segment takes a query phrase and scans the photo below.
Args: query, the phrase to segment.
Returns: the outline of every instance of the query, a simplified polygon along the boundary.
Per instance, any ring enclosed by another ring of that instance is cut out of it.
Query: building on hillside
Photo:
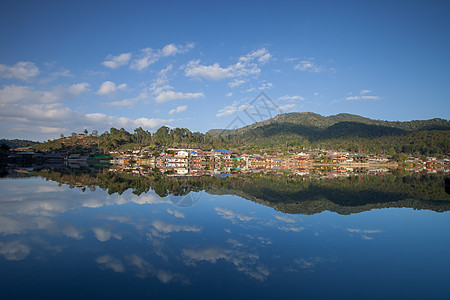
[[[218,158],[227,159],[231,159],[231,156],[232,152],[228,150],[222,149],[220,150],[214,150],[214,156]]]

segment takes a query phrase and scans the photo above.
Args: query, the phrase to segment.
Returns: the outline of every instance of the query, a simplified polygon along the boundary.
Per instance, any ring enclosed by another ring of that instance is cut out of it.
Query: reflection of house
[[[367,160],[370,163],[385,163],[389,161],[386,157],[375,155],[371,156],[369,156]]]
[[[334,163],[342,163],[349,162],[353,160],[352,158],[348,158],[349,153],[347,152],[333,152],[331,151],[327,153],[327,158],[333,162]]]

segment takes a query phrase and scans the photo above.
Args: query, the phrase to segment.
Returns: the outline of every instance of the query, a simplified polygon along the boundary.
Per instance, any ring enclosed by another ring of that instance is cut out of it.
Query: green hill
[[[0,139],[0,146],[1,144],[5,144],[7,145],[11,148],[14,149],[20,147],[24,147],[33,146],[39,144],[39,142],[29,140],[11,139]]]
[[[275,148],[285,146],[320,147],[331,149],[337,149],[353,151],[371,150],[373,152],[383,151],[417,153],[429,155],[450,152],[450,121],[438,118],[427,120],[416,120],[404,122],[376,120],[350,114],[339,114],[326,117],[310,112],[282,114],[268,120],[237,129],[223,131],[215,129],[208,132],[212,136],[220,135],[227,138],[232,143],[244,143],[266,148],[271,147]]]

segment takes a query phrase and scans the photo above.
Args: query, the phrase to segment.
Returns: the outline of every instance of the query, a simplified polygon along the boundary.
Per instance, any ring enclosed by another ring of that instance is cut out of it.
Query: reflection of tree
[[[162,197],[172,197],[175,204],[185,205],[189,202],[191,206],[198,200],[192,192],[206,191],[211,194],[234,194],[284,212],[292,213],[313,214],[328,210],[345,214],[364,211],[376,208],[391,207],[410,207],[418,209],[430,209],[436,211],[445,211],[450,210],[450,195],[445,193],[443,176],[436,175],[388,176],[366,176],[330,179],[324,180],[267,176],[263,176],[251,174],[242,174],[225,178],[209,177],[166,177],[156,174],[146,177],[137,177],[126,173],[91,172],[79,170],[75,172],[61,171],[40,170],[35,173],[45,178],[73,186],[92,188],[96,186],[108,191],[109,194],[121,194],[130,188],[133,194],[140,195],[152,190]],[[186,199],[186,195],[192,195]]]

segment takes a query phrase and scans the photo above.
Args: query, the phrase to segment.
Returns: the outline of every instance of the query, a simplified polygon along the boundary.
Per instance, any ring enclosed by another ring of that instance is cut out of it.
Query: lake
[[[242,175],[219,178],[214,177],[198,178],[137,177],[130,174],[117,174],[91,169],[82,170],[41,170],[9,174],[0,180],[0,299],[289,299],[450,299],[450,196],[445,192],[443,175],[393,175],[327,179],[280,176]]]

